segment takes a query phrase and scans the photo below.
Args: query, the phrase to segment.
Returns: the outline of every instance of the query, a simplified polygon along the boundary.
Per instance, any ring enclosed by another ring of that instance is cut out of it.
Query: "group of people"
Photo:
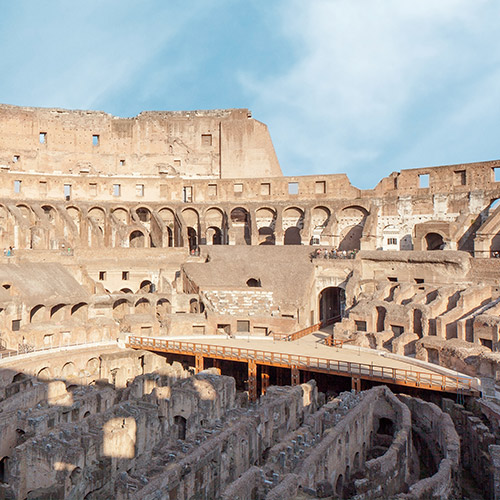
[[[494,258],[500,258],[500,252],[496,251],[494,251],[491,253],[491,257]]]
[[[338,250],[335,247],[331,249],[323,249],[319,248],[311,253],[311,259],[316,259],[320,258],[325,259],[354,259],[358,251],[355,249],[347,251],[348,250]]]
[[[4,256],[5,256],[9,257],[13,255],[14,251],[12,246],[7,247],[9,248],[4,248]]]

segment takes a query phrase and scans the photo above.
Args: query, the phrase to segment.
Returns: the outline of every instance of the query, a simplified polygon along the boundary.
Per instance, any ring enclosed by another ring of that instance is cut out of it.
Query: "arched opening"
[[[422,311],[419,309],[414,309],[413,315],[414,331],[419,337],[422,337],[423,333],[422,322]]]
[[[378,306],[376,307],[377,315],[377,325],[376,323],[377,332],[381,332],[385,330],[385,325],[386,309],[382,307]]]
[[[340,321],[342,315],[345,308],[345,289],[338,287],[329,287],[322,290],[319,295],[319,318],[321,322],[326,322],[330,321],[333,322]]]
[[[240,245],[246,244],[247,245],[251,245],[251,237],[250,218],[248,212],[244,208],[238,207],[231,211],[230,217],[235,241],[235,244]]]
[[[206,211],[205,216],[205,223],[207,227],[206,244],[220,245],[225,243],[224,239],[224,229],[227,224],[225,224],[225,217],[224,213],[220,210],[216,208],[211,208]]]
[[[86,320],[87,316],[88,304],[83,302],[75,305],[71,308],[71,317],[77,318],[82,320]]]
[[[140,285],[140,287],[138,293],[152,293],[155,291],[155,287],[153,283],[151,281],[147,280],[143,280]]]
[[[50,369],[47,367],[43,367],[45,368],[40,369],[37,374],[37,378],[41,380],[47,381],[51,379],[52,377],[52,375]]]
[[[196,230],[192,227],[188,227],[187,229],[188,239],[189,250],[192,251],[196,250],[198,247],[198,241],[197,234]]]
[[[209,227],[207,230],[207,244],[216,245],[220,245],[223,243],[222,240],[222,234],[221,230],[217,227]]]
[[[129,213],[126,209],[122,208],[117,208],[112,211],[112,214],[116,220],[118,222],[122,224],[127,225],[129,224]]]
[[[259,239],[259,245],[275,245],[275,239],[274,230],[270,227],[262,227],[258,229]]]
[[[61,378],[74,378],[76,374],[76,371],[75,366],[73,362],[66,362],[68,363],[64,364],[61,370]]]
[[[8,467],[9,457],[7,456],[3,457],[0,461],[0,483],[4,484],[8,483]]]
[[[163,298],[163,299],[158,300],[157,304],[156,305],[156,315],[157,319],[163,327],[166,321],[169,314],[171,314],[171,305],[169,301],[169,300]]]
[[[37,305],[31,309],[30,314],[30,323],[39,323],[44,321],[45,317],[45,306],[43,305]]]
[[[65,318],[65,308],[66,304],[59,304],[52,307],[50,313],[50,319],[53,321],[63,321]]]
[[[444,247],[444,243],[442,235],[441,235],[437,233],[428,233],[425,237],[427,249],[429,251],[438,250],[442,250]]]
[[[144,248],[145,246],[145,237],[143,233],[141,231],[135,230],[130,235],[129,240],[129,244],[130,248]]]
[[[124,288],[120,289],[120,292],[123,293],[131,294],[134,292],[131,289],[127,288]]]
[[[182,239],[181,234],[180,226],[178,221],[173,211],[167,208],[162,208],[158,213],[158,214],[164,222],[164,226],[166,230],[166,237],[169,241],[165,241],[166,246],[173,247],[181,246],[179,242]]]
[[[335,491],[337,496],[340,497],[342,497],[343,487],[343,476],[344,475],[340,474],[337,479],[335,487]]]
[[[56,217],[56,212],[54,208],[50,206],[46,205],[44,206],[42,206],[42,211],[43,209],[45,215],[50,223],[53,224],[55,223]]]
[[[258,229],[259,239],[259,245],[275,245],[275,240],[276,212],[269,208],[261,208],[256,211],[256,224]]]
[[[176,427],[177,433],[177,439],[184,440],[186,439],[187,423],[187,421],[185,417],[177,415],[178,416],[174,416],[174,424]]]
[[[92,358],[87,361],[86,366],[86,371],[88,375],[93,376],[99,376],[100,368],[100,362],[98,358]]]
[[[300,209],[295,207],[291,207],[284,210],[282,216],[282,227],[285,231],[284,244],[287,245],[298,245],[302,244],[300,231],[303,227],[304,217],[304,212]]]
[[[246,283],[248,287],[262,287],[260,279],[251,278],[249,279],[248,279]]]
[[[138,314],[146,314],[150,313],[150,309],[151,307],[150,302],[145,298],[141,298],[143,299],[138,300],[135,305],[135,312]]]
[[[289,227],[285,232],[284,240],[284,244],[287,245],[301,245],[302,241],[301,240],[300,229],[297,227]]]
[[[151,219],[151,212],[146,208],[142,207],[137,209],[136,210],[137,216],[140,222],[143,223],[149,223]]]
[[[116,301],[115,301],[113,305],[113,318],[116,320],[121,320],[127,314],[128,314],[129,309],[129,305],[126,299],[120,299]]]
[[[195,298],[192,298],[190,301],[190,313],[200,313],[200,305],[199,301]]]

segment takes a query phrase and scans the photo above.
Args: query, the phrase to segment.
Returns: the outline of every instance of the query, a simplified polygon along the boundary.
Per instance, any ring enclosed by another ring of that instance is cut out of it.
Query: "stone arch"
[[[192,251],[196,250],[198,247],[198,234],[195,228],[191,227],[187,227],[187,231],[188,241],[189,250]]]
[[[47,381],[52,379],[53,378],[52,373],[49,367],[42,367],[37,373],[37,378],[41,380]]]
[[[255,215],[259,238],[258,245],[275,245],[275,230],[277,214],[275,210],[271,208],[267,207],[261,207],[256,210]]]
[[[144,248],[146,245],[146,240],[145,236],[143,232],[139,230],[134,230],[130,233],[129,238],[129,247],[132,248]]]
[[[39,323],[45,321],[46,315],[46,309],[44,305],[43,304],[39,304],[35,306],[30,310],[30,323]]]
[[[123,319],[123,317],[129,313],[129,303],[127,299],[119,299],[113,303],[113,317],[115,320],[119,320]]]
[[[55,321],[59,322],[64,320],[65,318],[65,311],[67,304],[58,304],[54,306],[53,306],[50,311],[50,317],[51,321]]]
[[[199,243],[199,214],[195,209],[191,208],[187,208],[182,211],[182,214],[186,227],[189,249],[190,251],[197,250]]]
[[[63,365],[61,369],[60,376],[62,378],[75,378],[77,375],[77,371],[74,363],[70,361]]]
[[[125,225],[131,224],[130,223],[130,215],[129,211],[125,208],[121,207],[116,207],[111,212],[117,221]]]
[[[343,476],[341,473],[337,478],[335,485],[335,491],[336,495],[340,498],[342,498],[343,490]]]
[[[437,250],[441,250],[444,248],[445,244],[443,235],[437,232],[430,232],[425,235],[426,250],[430,251]]]
[[[85,369],[89,376],[99,376],[100,368],[100,361],[98,358],[94,357],[89,359],[86,364],[86,368]]]
[[[140,299],[135,303],[135,312],[139,314],[145,314],[150,313],[151,308],[151,304],[149,300],[144,297]]]
[[[302,242],[301,233],[304,223],[304,211],[297,207],[290,207],[283,210],[282,221],[282,228],[285,232],[284,237],[284,245],[300,245]]]
[[[81,223],[81,212],[79,208],[72,205],[67,207],[66,208],[66,212],[69,217],[75,225],[79,234],[80,231]]]
[[[134,292],[131,289],[127,288],[122,288],[121,290],[120,288],[120,293],[124,293],[131,294]]]
[[[149,224],[151,220],[152,214],[150,209],[144,206],[141,206],[135,209],[135,210],[138,220],[149,228]]]
[[[100,227],[104,228],[105,223],[106,219],[106,213],[104,209],[100,207],[96,206],[90,208],[87,213],[87,217]]]
[[[224,212],[220,209],[215,207],[209,207],[205,212],[205,217],[204,215],[205,222],[207,226],[217,227],[222,230],[224,226],[224,220],[225,216]]]
[[[236,244],[242,244],[251,245],[251,232],[250,217],[249,213],[245,208],[241,207],[236,207],[231,211],[230,216],[231,222],[235,243]]]
[[[181,236],[180,226],[176,216],[173,210],[164,207],[159,210],[158,213],[164,224],[164,226],[167,232],[167,240],[164,245],[171,247],[176,246],[180,246]]]
[[[80,302],[72,306],[71,311],[71,317],[77,318],[82,320],[86,320],[87,319],[88,311],[88,304],[84,302]]]
[[[149,280],[143,280],[140,284],[139,288],[138,293],[152,293],[155,291],[155,287],[153,283]]]
[[[190,313],[198,313],[202,312],[201,308],[201,304],[197,298],[194,298],[190,299]]]
[[[334,322],[339,321],[343,314],[345,307],[345,289],[338,287],[327,287],[320,291],[318,298],[319,321],[324,322]]]
[[[30,224],[34,222],[35,218],[34,214],[31,208],[31,207],[28,206],[24,204],[18,204],[16,206],[24,219],[30,223]]]
[[[46,204],[41,207],[44,213],[48,220],[51,224],[55,224],[57,220],[57,211],[54,206],[47,204]]]
[[[206,237],[206,241],[207,245],[219,245],[223,244],[222,231],[219,227],[215,227],[211,226],[207,228]]]
[[[171,314],[171,304],[169,300],[165,298],[164,298],[157,300],[156,307],[156,316],[157,320],[161,323],[164,323],[167,319],[168,315]]]
[[[365,222],[369,212],[364,207],[357,205],[351,205],[343,208],[340,213],[340,217],[338,223],[338,228],[340,233],[339,244],[339,250],[343,251],[356,250],[360,249],[361,238]]]

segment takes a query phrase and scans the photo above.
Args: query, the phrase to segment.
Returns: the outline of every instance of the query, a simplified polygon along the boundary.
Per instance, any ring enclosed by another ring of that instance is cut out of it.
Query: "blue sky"
[[[500,159],[500,36],[498,32],[500,3],[496,0],[153,0],[19,1],[1,0],[0,34],[1,52],[0,102],[18,105],[102,110],[118,116],[133,116],[144,110],[181,110],[244,107],[251,109],[254,117],[268,125],[284,175],[347,173],[355,187],[370,188],[390,172],[409,168]]]

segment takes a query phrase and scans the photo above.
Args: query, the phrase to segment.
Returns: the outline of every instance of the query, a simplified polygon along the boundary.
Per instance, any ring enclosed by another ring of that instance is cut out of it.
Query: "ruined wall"
[[[0,105],[0,163],[4,167],[28,172],[63,173],[72,175],[85,174],[119,175],[125,173],[135,173],[139,175],[157,175],[211,178],[234,177],[248,177],[257,173],[261,176],[279,176],[281,173],[266,126],[250,118],[250,113],[245,109],[181,112],[144,112],[133,118],[121,118],[97,111],[74,111],[55,109],[30,108]]]
[[[444,413],[437,405],[403,395],[398,395],[399,399],[407,405],[411,411],[413,436],[417,435],[421,448],[417,452],[421,462],[428,466],[430,471],[436,471],[432,476],[424,478],[410,486],[408,493],[399,495],[398,498],[412,500],[440,499],[457,498],[460,493],[459,481],[460,477],[460,453],[461,449],[460,440],[452,420],[449,415]]]

